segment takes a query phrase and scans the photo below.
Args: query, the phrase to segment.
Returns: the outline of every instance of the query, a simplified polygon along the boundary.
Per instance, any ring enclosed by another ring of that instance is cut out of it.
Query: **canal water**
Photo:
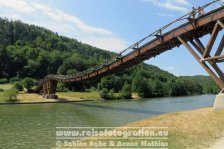
[[[0,147],[1,149],[34,148],[44,149],[54,147],[56,139],[55,137],[56,127],[110,127],[120,126],[146,118],[166,113],[180,111],[189,110],[213,106],[215,95],[204,95],[202,96],[177,97],[175,98],[161,98],[145,99],[133,100],[111,101],[103,101],[81,102],[74,103],[52,104],[23,105],[0,105]]]

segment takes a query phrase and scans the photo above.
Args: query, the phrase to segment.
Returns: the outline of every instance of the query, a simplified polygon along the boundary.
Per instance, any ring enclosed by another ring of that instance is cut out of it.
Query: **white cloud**
[[[49,5],[37,2],[25,0],[0,0],[0,17],[6,17],[10,19],[18,19],[27,23],[45,27],[58,33],[62,35],[69,36],[86,43],[104,49],[112,51],[119,52],[123,50],[124,48],[128,47],[128,42],[122,39],[115,36],[110,30],[103,28],[90,25],[84,22],[76,16],[67,13],[61,10]]]
[[[185,5],[190,6],[190,3],[186,0],[172,0],[174,1],[177,3]],[[171,1],[171,0],[170,0],[170,1]]]
[[[16,10],[18,12],[23,12],[30,13],[34,11],[35,9],[31,6],[26,1],[22,0],[17,1],[15,0],[0,0],[0,6],[3,7],[10,9]]]
[[[149,2],[153,4],[155,6],[163,8],[170,10],[175,11],[187,12],[189,10],[188,7],[189,5],[190,7],[190,3],[186,0],[144,0],[145,2]]]
[[[174,15],[165,13],[157,13],[156,15],[163,17],[174,17]]]

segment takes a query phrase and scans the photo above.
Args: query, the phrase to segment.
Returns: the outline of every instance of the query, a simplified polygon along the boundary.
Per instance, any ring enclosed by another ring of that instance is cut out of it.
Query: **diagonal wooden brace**
[[[207,46],[203,55],[204,58],[208,57],[208,55],[209,55],[214,44],[219,32],[220,28],[220,26],[218,22],[215,24],[215,26],[213,30],[210,38]]]
[[[217,76],[209,67],[206,63],[202,62],[201,59],[196,52],[192,49],[190,45],[180,37],[178,37],[178,39],[188,50],[192,55],[199,63],[206,71],[212,78],[221,89],[223,89],[224,87],[224,82],[218,77]]]

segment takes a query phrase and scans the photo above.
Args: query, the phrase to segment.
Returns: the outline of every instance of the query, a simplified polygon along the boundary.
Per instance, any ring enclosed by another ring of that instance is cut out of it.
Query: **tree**
[[[8,101],[12,102],[16,102],[17,100],[17,91],[14,89],[12,88],[4,92],[4,98]]]
[[[152,95],[155,97],[163,97],[164,95],[164,89],[162,84],[159,80],[155,79],[155,80],[150,81],[150,85],[152,90]]]
[[[152,92],[147,80],[145,79],[141,79],[143,80],[139,81],[139,84],[137,88],[137,92],[139,96],[143,98],[147,98],[152,97]]]
[[[218,94],[216,93],[220,92],[220,90],[218,86],[213,82],[215,81],[210,80],[209,82],[205,83],[205,85],[203,87],[203,93],[206,94]]]
[[[108,94],[108,99],[112,100],[115,99],[116,99],[115,96],[115,91],[112,89],[111,89]]]
[[[132,98],[131,85],[127,83],[126,82],[121,91],[121,96],[126,99],[131,99]]]
[[[27,91],[28,93],[32,88],[33,87],[35,86],[35,81],[32,79],[27,77],[27,79],[26,77],[23,81],[23,86]]]
[[[23,86],[21,82],[15,82],[14,84],[14,88],[18,91],[22,91],[23,90]]]
[[[101,87],[103,88],[107,88],[105,89],[109,90],[113,89],[116,93],[120,91],[122,89],[123,85],[121,78],[117,76],[113,75],[107,77],[105,77],[101,79]]]
[[[108,90],[104,88],[100,91],[100,97],[104,99],[108,99],[109,95],[108,97]]]
[[[167,88],[168,88],[168,92],[169,96],[183,96],[187,95],[187,93],[186,88],[184,84],[181,80],[176,80],[172,79],[168,81],[166,89]]]

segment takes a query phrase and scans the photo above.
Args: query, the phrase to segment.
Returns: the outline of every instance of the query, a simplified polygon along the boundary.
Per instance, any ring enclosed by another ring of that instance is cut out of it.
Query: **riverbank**
[[[31,93],[19,92],[16,97],[17,97],[17,100],[15,102],[11,102],[7,99],[5,98],[10,98],[5,96],[5,92],[8,90],[9,90],[14,86],[11,84],[0,84],[0,89],[2,89],[4,90],[0,92],[0,105],[5,104],[23,104],[48,103],[57,103],[72,102],[87,101],[102,100],[102,98],[100,96],[100,92],[98,91],[79,92],[70,92],[72,91],[66,92],[57,92],[56,95],[58,95],[59,99],[48,99],[42,98],[42,96],[41,94]],[[140,98],[137,93],[132,93],[132,99],[140,99]]]
[[[59,99],[55,100],[56,99],[48,99],[42,98],[42,96],[41,94],[29,93],[19,92],[17,95],[17,101],[15,102],[11,102],[6,99],[5,92],[11,88],[12,88],[12,85],[10,84],[3,84],[5,85],[0,85],[0,88],[4,90],[1,92],[0,93],[0,104],[30,104],[49,103],[56,103],[73,102],[86,101],[90,101],[99,100],[100,98],[99,92],[57,92]]]
[[[203,109],[195,110],[191,111],[179,112],[162,115],[157,117],[151,118],[136,122],[135,122],[125,126],[128,127],[154,127],[152,126],[161,127],[168,127],[169,134],[169,138],[168,140],[169,144],[169,148],[176,149],[183,148],[202,149],[207,148],[212,146],[214,142],[215,141],[219,138],[223,137],[224,131],[224,121],[223,114],[224,116],[224,111],[216,111],[215,112],[213,108],[205,108]]]
[[[42,98],[42,95],[40,94],[28,93],[24,93],[22,92],[17,94],[17,101],[15,102],[10,102],[6,100],[0,96],[0,105],[11,104],[36,104],[53,103],[61,103],[72,102],[89,101],[99,100],[100,98],[98,94],[100,93],[96,92],[61,92],[56,94],[60,97],[57,99],[48,99]]]
[[[118,130],[126,130],[130,128],[137,127],[149,127],[158,128],[162,130],[166,128],[169,134],[167,140],[166,140],[168,144],[168,148],[173,149],[203,149],[208,148],[213,149],[214,143],[218,140],[223,137],[224,131],[224,121],[223,114],[224,116],[224,111],[214,111],[213,108],[205,108],[201,109],[195,110],[190,111],[178,112],[166,114],[146,119],[129,124],[122,127],[118,128]],[[108,141],[109,140],[117,139],[114,137],[108,137]],[[85,140],[86,141],[91,140],[92,138]],[[94,137],[93,140],[98,140]]]

